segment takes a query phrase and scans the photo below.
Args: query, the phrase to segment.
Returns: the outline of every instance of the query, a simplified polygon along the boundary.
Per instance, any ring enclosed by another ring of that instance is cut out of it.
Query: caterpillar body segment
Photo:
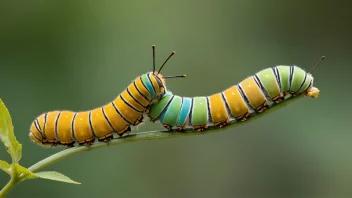
[[[296,66],[284,66],[283,65],[265,69],[245,79],[239,83],[219,93],[214,94],[210,96],[194,97],[181,97],[168,92],[163,97],[159,102],[151,106],[148,115],[152,122],[159,120],[165,128],[171,130],[175,129],[179,131],[184,131],[192,128],[198,131],[206,130],[210,126],[221,128],[235,122],[248,120],[253,114],[260,114],[272,106],[302,94],[313,98],[317,98],[319,94],[319,89],[313,87],[313,76]]]

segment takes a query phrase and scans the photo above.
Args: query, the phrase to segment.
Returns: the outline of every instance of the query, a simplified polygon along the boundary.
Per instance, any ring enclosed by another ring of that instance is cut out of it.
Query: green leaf
[[[10,167],[10,166],[6,161],[0,160],[0,169],[7,173],[7,174],[11,175],[10,170],[9,171]]]
[[[8,153],[11,155],[13,163],[18,163],[21,158],[22,150],[22,146],[17,140],[14,134],[12,122],[11,117],[8,110],[2,100],[0,98],[0,138],[2,142],[3,142]]]
[[[39,177],[37,176],[29,170],[26,168],[22,166],[17,163],[13,164],[12,163],[12,168],[14,168],[17,173],[18,177],[22,181],[28,179],[34,179]]]
[[[76,184],[81,184],[81,183],[71,180],[70,178],[58,172],[54,171],[42,171],[44,172],[39,172],[34,174],[39,177],[39,178],[52,180],[57,181],[69,183]]]

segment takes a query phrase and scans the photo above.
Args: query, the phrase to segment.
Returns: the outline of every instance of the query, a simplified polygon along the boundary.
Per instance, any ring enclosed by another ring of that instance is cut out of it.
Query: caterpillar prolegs
[[[296,66],[278,66],[265,69],[249,77],[237,84],[221,92],[210,96],[196,97],[191,98],[174,95],[170,92],[166,93],[159,102],[151,106],[148,116],[152,122],[159,120],[165,128],[170,130],[175,129],[178,131],[184,131],[191,128],[198,131],[206,130],[210,126],[220,128],[238,121],[245,121],[255,115],[260,114],[269,108],[303,94],[313,98],[317,98],[319,94],[319,89],[313,86],[313,77],[311,74],[316,67],[324,57],[324,55],[313,68],[311,72],[307,73],[302,69]]]
[[[131,131],[130,125],[135,126],[142,122],[144,112],[148,113],[149,106],[157,102],[164,95],[166,90],[165,83],[166,78],[184,77],[184,75],[180,76],[162,76],[160,72],[164,65],[175,52],[172,52],[157,72],[155,70],[155,47],[153,44],[153,71],[142,75],[138,77],[118,96],[111,102],[101,107],[96,108],[92,110],[80,112],[66,111],[53,111],[44,113],[39,116],[32,122],[29,135],[31,140],[38,144],[55,146],[59,144],[70,147],[77,143],[81,145],[89,145],[93,143],[95,139],[106,142],[112,139],[114,131],[121,136],[125,133]]]

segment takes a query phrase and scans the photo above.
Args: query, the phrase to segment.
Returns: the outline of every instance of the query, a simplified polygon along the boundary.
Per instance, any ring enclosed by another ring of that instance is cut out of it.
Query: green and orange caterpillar
[[[210,96],[194,97],[193,98],[174,95],[168,91],[157,104],[152,105],[148,114],[152,122],[159,120],[164,127],[170,130],[184,131],[188,129],[193,129],[199,131],[205,130],[210,126],[217,128],[221,128],[227,125],[243,121],[255,116],[276,105],[284,102],[295,97],[305,95],[313,98],[317,98],[319,94],[319,89],[313,87],[313,77],[311,74],[324,57],[323,55],[309,74],[297,66],[284,66],[282,65],[265,69],[247,78],[238,84],[231,87],[221,92]]]
[[[165,78],[185,77],[183,76],[163,76],[159,73],[165,64],[175,52],[172,52],[160,68],[158,72],[155,71],[155,47],[153,44],[153,71],[142,75],[138,77],[118,96],[111,102],[101,107],[96,108],[92,110],[80,112],[64,111],[53,111],[44,113],[39,116],[32,122],[29,135],[31,140],[40,145],[49,145],[53,146],[60,145],[64,145],[70,147],[77,143],[81,145],[89,145],[93,143],[95,139],[106,142],[112,139],[114,132],[121,136],[125,133],[131,131],[130,125],[135,126],[142,122],[144,112],[148,112],[149,106],[157,102],[165,93]]]

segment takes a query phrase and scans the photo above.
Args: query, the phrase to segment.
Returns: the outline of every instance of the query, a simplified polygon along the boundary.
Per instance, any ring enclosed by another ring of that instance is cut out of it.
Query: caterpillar
[[[157,102],[166,92],[165,79],[170,78],[185,77],[185,75],[175,76],[162,76],[160,73],[165,64],[175,53],[174,50],[168,57],[157,72],[155,70],[155,45],[152,46],[153,56],[153,71],[142,75],[138,77],[119,95],[112,101],[105,105],[92,110],[79,112],[67,111],[52,111],[41,114],[31,123],[29,136],[31,140],[36,143],[42,145],[49,145],[53,146],[60,145],[65,145],[71,148],[76,142],[80,145],[90,145],[96,140],[108,142],[113,138],[113,134],[116,133],[121,136],[126,133],[131,131],[131,125],[135,126],[141,123],[143,118],[143,114],[148,112],[149,106]]]
[[[323,55],[313,68],[311,72],[307,73],[302,69],[296,66],[286,66],[282,65],[269,68],[260,71],[254,75],[247,78],[239,83],[223,91],[210,96],[194,97],[183,97],[171,94],[173,92],[167,92],[158,103],[151,105],[148,116],[152,122],[159,120],[162,125],[169,130],[184,131],[191,129],[198,131],[206,130],[209,126],[217,128],[222,128],[230,124],[236,123],[238,121],[245,121],[256,115],[260,114],[269,108],[295,97],[305,95],[313,98],[317,98],[320,92],[318,88],[313,87],[313,78],[312,73],[317,66],[324,58]]]

